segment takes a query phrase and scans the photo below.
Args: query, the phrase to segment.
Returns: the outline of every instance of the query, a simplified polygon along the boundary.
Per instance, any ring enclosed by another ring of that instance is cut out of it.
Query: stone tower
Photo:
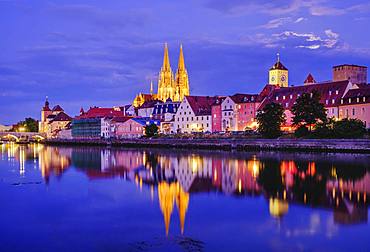
[[[189,83],[187,70],[186,70],[184,58],[182,44],[180,47],[180,51],[178,63],[178,67],[176,72],[175,81],[175,96],[173,100],[174,101],[182,101],[184,97],[189,95]]]

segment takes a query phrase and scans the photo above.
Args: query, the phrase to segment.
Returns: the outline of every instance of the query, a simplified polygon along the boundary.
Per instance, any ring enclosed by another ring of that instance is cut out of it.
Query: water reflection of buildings
[[[47,182],[51,176],[59,177],[71,166],[86,174],[89,179],[100,179],[117,177],[134,182],[140,187],[149,187],[153,198],[156,187],[160,209],[163,215],[166,234],[168,234],[172,215],[176,207],[179,214],[181,232],[184,232],[185,221],[190,199],[190,195],[200,193],[222,193],[235,197],[262,197],[266,198],[271,216],[280,218],[287,214],[291,205],[301,204],[310,207],[317,207],[327,209],[334,212],[334,222],[340,224],[347,224],[367,222],[368,206],[368,199],[370,192],[370,175],[366,156],[352,156],[348,154],[334,155],[289,154],[263,153],[250,154],[246,153],[204,153],[157,151],[120,150],[113,148],[68,148],[46,147],[41,145],[27,146],[22,147],[14,146],[2,146],[2,159],[7,158],[19,160],[20,171],[24,172],[24,162],[29,159],[37,160],[42,175]]]

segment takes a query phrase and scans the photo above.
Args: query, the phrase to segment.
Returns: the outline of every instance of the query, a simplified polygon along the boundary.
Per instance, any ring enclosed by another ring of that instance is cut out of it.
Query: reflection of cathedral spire
[[[158,191],[160,207],[164,217],[165,226],[166,232],[166,236],[168,235],[171,216],[173,209],[175,201],[176,199],[176,204],[179,212],[180,222],[181,233],[183,234],[186,214],[188,208],[189,200],[189,194],[183,190],[178,182],[169,184],[165,182],[161,182],[158,186]]]
[[[176,196],[176,203],[179,213],[180,222],[181,234],[185,233],[184,232],[184,228],[186,213],[188,208],[189,200],[189,193],[184,192],[182,188],[181,188],[179,184],[177,184],[179,189],[178,188],[178,192]]]
[[[158,186],[158,191],[160,207],[164,217],[165,226],[166,232],[166,236],[168,235],[169,229],[170,220],[173,209],[175,194],[176,188],[175,184],[168,184],[165,182],[161,182]]]

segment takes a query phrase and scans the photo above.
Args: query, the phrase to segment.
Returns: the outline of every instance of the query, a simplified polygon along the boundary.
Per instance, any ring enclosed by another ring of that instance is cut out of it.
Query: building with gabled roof
[[[256,128],[256,124],[255,120],[257,109],[259,105],[260,99],[258,94],[234,94],[234,95],[226,97],[223,101],[221,105],[221,126],[222,131],[244,131],[248,128]]]
[[[277,103],[283,106],[287,119],[287,125],[291,125],[293,115],[291,111],[292,108],[295,103],[296,99],[304,93],[311,93],[317,91],[320,95],[320,102],[324,105],[327,110],[328,117],[332,117],[339,118],[338,110],[341,100],[349,89],[353,87],[353,84],[347,80],[348,81],[330,82],[319,83],[308,85],[296,86],[281,88],[277,88],[273,90],[267,97],[266,96],[257,110],[261,110],[267,104],[273,102]]]
[[[370,85],[369,84],[365,85],[358,85],[361,87],[348,90],[348,91],[341,100],[339,107],[339,119],[348,118],[361,120],[365,124],[366,128],[370,128]]]
[[[39,132],[42,133],[46,134],[47,138],[52,138],[57,137],[59,131],[65,129],[67,124],[70,123],[72,118],[64,112],[63,108],[59,105],[55,105],[52,110],[51,108],[50,110],[48,98],[47,96],[46,99],[41,111],[41,119],[39,122]]]
[[[184,100],[180,104],[178,109],[175,115],[174,127],[173,131],[181,133],[204,132],[212,132],[212,106],[218,98],[217,96],[212,97],[208,96],[185,96]]]

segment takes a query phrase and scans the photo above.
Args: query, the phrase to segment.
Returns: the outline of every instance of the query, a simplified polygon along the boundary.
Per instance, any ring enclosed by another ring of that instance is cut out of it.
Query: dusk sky
[[[131,103],[136,93],[149,91],[149,84],[152,79],[156,88],[157,76],[162,63],[164,42],[168,42],[172,71],[176,70],[180,43],[183,43],[185,60],[189,75],[191,95],[227,95],[235,93],[258,93],[268,81],[268,70],[276,60],[276,53],[280,52],[282,61],[289,70],[290,84],[300,85],[310,71],[317,81],[331,80],[331,66],[346,63],[370,66],[370,4],[369,0],[345,1],[311,0],[275,1],[254,0],[250,1],[236,0],[198,0],[178,1],[168,0],[66,1],[34,1],[0,0],[0,33],[0,124],[10,124],[29,116],[39,119],[41,107],[47,95],[52,106],[59,104],[72,116],[77,115],[82,105],[86,109],[91,106],[116,106]]]

